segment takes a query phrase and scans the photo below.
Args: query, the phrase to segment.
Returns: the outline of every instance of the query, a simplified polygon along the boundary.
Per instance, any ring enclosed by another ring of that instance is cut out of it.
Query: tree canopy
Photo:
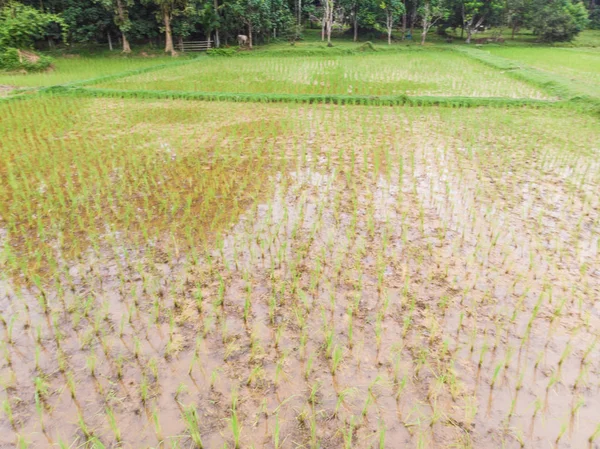
[[[15,48],[31,48],[36,40],[44,39],[49,35],[54,33],[63,36],[66,40],[66,35],[67,27],[65,22],[59,14],[49,14],[32,7],[14,2],[12,2],[0,9],[0,48],[14,47]]]
[[[332,28],[347,27],[357,40],[361,33],[376,34],[389,40],[411,38],[416,28],[424,44],[430,29],[435,25],[443,35],[445,29],[459,29],[467,42],[484,27],[502,25],[512,29],[513,34],[524,27],[530,29],[543,41],[569,41],[588,25],[588,7],[594,18],[598,8],[594,1],[586,5],[576,0],[44,0],[22,0],[22,3],[8,2],[0,9],[0,47],[31,48],[35,42],[46,39],[79,42],[118,42],[124,52],[130,52],[130,43],[150,42],[164,46],[165,51],[175,54],[176,42],[190,37],[213,40],[216,46],[224,44],[236,45],[236,35],[242,34],[248,36],[248,46],[276,38],[297,38],[300,27],[310,24],[322,26],[324,39],[329,40]]]

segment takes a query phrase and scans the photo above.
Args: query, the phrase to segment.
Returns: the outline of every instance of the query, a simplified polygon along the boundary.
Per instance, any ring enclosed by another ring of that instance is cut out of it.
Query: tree
[[[175,50],[173,42],[172,23],[173,17],[181,12],[182,9],[186,7],[187,1],[185,0],[152,0],[154,4],[156,4],[158,8],[158,15],[160,19],[162,19],[164,25],[165,39],[165,52],[174,56],[178,54]]]
[[[219,33],[220,23],[219,7],[218,0],[213,0],[214,14],[214,19],[212,22],[213,26],[214,24],[215,38],[215,45],[218,49],[220,46],[220,37]]]
[[[536,0],[536,12],[532,21],[532,25],[534,34],[538,35],[542,41],[547,42],[570,41],[588,25],[588,13],[586,7],[580,2],[574,3],[570,0],[553,0],[548,3],[548,1]]]
[[[590,3],[589,14],[589,23],[588,28],[596,30],[600,30],[600,4],[596,5],[592,2]]]
[[[391,43],[391,38],[394,25],[396,21],[404,12],[404,5],[401,0],[382,0],[380,7],[385,13],[385,26],[387,34],[388,45],[392,44]]]
[[[449,11],[446,7],[444,0],[423,0],[423,2],[419,9],[419,13],[422,20],[422,24],[421,45],[424,45],[428,33],[431,27],[444,18],[448,16]]]
[[[50,32],[50,27],[55,24],[59,25],[64,40],[66,40],[67,34],[67,27],[62,18],[57,15],[42,12],[32,7],[26,6],[12,1],[0,10],[0,47],[7,48],[11,47],[16,48],[31,48],[36,40],[44,39]]]
[[[323,10],[322,33],[322,40],[324,40],[326,35],[327,39],[328,46],[332,46],[331,41],[331,34],[333,23],[334,9],[335,5],[334,0],[323,0]]]
[[[64,8],[61,12],[61,17],[65,22],[68,27],[68,40],[74,42],[86,42],[99,40],[109,36],[111,32],[116,33],[118,30],[114,23],[112,11],[110,12],[101,4],[93,0],[65,0],[62,5]]]
[[[511,36],[513,40],[517,31],[522,27],[526,27],[530,25],[532,18],[532,0],[506,0],[505,10],[506,18],[506,22],[511,28]]]
[[[359,12],[361,5],[361,4],[360,0],[352,0],[351,3],[350,8],[352,19],[353,36],[353,40],[355,43],[358,39],[358,20]]]
[[[246,27],[248,35],[248,46],[251,50],[253,46],[253,40],[255,33],[259,33],[264,29],[269,29],[270,25],[269,17],[270,15],[270,5],[268,0],[237,0],[229,5],[229,7],[237,19]]]
[[[131,22],[129,18],[128,7],[133,5],[133,0],[96,0],[100,3],[108,10],[113,12],[115,25],[117,26],[121,34],[123,49],[123,53],[130,53],[131,51],[130,44],[126,34],[129,30],[131,26]]]
[[[218,3],[218,0],[208,0],[201,4],[198,11],[200,21],[199,24],[205,30],[205,34],[209,40],[211,35],[214,31],[214,41],[215,47],[220,48],[220,34],[219,32],[221,24],[221,20],[219,12],[221,8]]]
[[[269,8],[267,24],[268,24],[269,35],[275,38],[284,34],[287,33],[295,34],[295,20],[291,10],[286,0],[270,0],[268,3]]]
[[[503,7],[500,0],[461,0],[461,12],[463,25],[467,33],[466,43],[470,43],[472,36],[478,32],[485,20],[502,11]]]

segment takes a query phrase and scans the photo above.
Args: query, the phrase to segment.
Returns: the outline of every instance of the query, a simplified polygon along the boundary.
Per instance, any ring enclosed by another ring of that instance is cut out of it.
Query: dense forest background
[[[151,45],[164,48],[166,52],[175,54],[178,42],[191,39],[212,40],[215,47],[237,45],[237,36],[241,34],[248,37],[247,47],[277,39],[297,40],[302,38],[302,31],[307,27],[322,29],[322,39],[331,44],[331,32],[346,33],[355,40],[386,38],[390,44],[394,40],[417,39],[424,43],[430,31],[443,35],[450,33],[461,36],[467,43],[485,27],[508,27],[513,34],[528,28],[541,42],[569,41],[586,27],[600,28],[600,0],[590,0],[586,3],[570,0],[23,0],[19,3],[0,1],[0,49],[15,48],[51,47],[64,43],[102,43],[129,53],[133,45]]]

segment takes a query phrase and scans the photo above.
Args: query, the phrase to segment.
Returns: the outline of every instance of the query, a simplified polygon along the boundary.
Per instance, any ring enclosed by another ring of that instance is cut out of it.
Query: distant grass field
[[[505,47],[491,46],[485,49],[493,54],[522,63],[539,70],[561,76],[571,81],[581,90],[600,97],[600,50],[596,49],[570,48],[528,47]]]
[[[217,92],[313,94],[374,95],[420,95],[527,98],[542,99],[548,97],[540,90],[525,83],[511,79],[498,71],[450,51],[403,51],[398,53],[321,57],[251,58],[209,58],[186,66],[156,71],[113,80],[96,86],[101,88]]]
[[[27,74],[12,72],[0,72],[0,85],[23,87],[49,86],[111,74],[174,61],[171,57],[164,56],[158,57],[110,57],[81,57],[77,55],[71,56],[60,56],[55,59],[54,68],[48,72]]]

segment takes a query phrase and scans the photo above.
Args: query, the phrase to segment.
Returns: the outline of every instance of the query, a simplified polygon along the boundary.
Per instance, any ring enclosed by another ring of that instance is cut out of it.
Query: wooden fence
[[[210,40],[206,41],[197,41],[179,42],[177,45],[178,50],[183,52],[205,51],[213,47],[212,46],[213,41]]]

